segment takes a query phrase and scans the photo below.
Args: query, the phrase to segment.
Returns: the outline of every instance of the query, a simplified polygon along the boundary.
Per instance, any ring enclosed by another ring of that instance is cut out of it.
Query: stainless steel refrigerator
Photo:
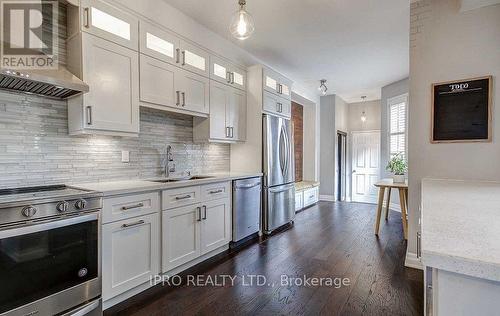
[[[277,228],[294,220],[295,214],[295,170],[294,151],[293,132],[291,120],[265,114],[263,116],[263,171],[264,175],[263,182],[263,232],[268,234]]]

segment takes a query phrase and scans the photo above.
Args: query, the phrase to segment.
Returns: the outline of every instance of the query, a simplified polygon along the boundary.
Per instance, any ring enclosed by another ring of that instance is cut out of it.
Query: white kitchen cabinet
[[[142,54],[140,54],[140,96],[141,104],[145,106],[151,104],[165,107],[164,109],[169,111],[186,113],[187,114],[207,116],[209,112],[209,79],[201,76],[181,69],[168,63],[159,60]]]
[[[274,94],[278,95],[287,100],[291,100],[291,82],[283,76],[272,70],[264,67],[263,72],[263,82],[264,90]]]
[[[165,273],[207,254],[228,244],[231,239],[231,201],[229,196],[230,182],[222,182],[168,190],[162,191],[162,198],[169,197],[172,202],[179,196],[185,205],[171,209],[172,203],[163,204],[162,221],[162,272]],[[190,199],[188,195],[192,197],[197,196],[198,198]],[[185,206],[190,200],[191,204]]]
[[[239,89],[245,90],[246,86],[246,71],[241,68],[236,66],[230,62],[221,58],[214,56],[210,56],[210,78],[224,84],[226,84]]]
[[[137,51],[138,49],[138,18],[108,3],[101,0],[81,0],[80,4],[81,10],[81,30],[131,49]]]
[[[102,225],[102,295],[104,301],[108,300],[133,288],[149,281],[151,276],[156,275],[160,272],[160,239],[159,214],[156,213]]]
[[[68,41],[68,68],[89,85],[89,92],[68,100],[68,113],[70,134],[105,134],[125,136],[136,136],[139,132],[139,65],[137,52],[90,34],[82,32]]]
[[[304,206],[303,202],[303,198],[304,196],[303,191],[296,191],[295,196],[295,211],[299,211],[299,210],[303,209]]]
[[[166,272],[172,269],[199,257],[201,255],[200,236],[201,206],[196,204],[162,212],[162,272]]]
[[[207,253],[227,244],[231,241],[231,229],[232,225],[231,220],[231,204],[228,198],[205,202],[202,206],[201,229],[201,250],[202,254]]]
[[[303,203],[304,207],[307,207],[314,204],[318,202],[319,198],[319,188],[317,187],[311,187],[313,188],[305,189],[303,192]]]
[[[207,51],[200,47],[182,40],[180,41],[179,58],[179,62],[181,66],[185,69],[204,76],[209,77],[209,57],[210,55]]]
[[[139,51],[144,54],[175,65],[179,63],[180,39],[174,34],[164,29],[148,23],[140,21],[139,36]]]
[[[229,142],[244,141],[246,138],[246,92],[221,83],[211,80],[210,83],[210,115],[208,119],[201,119],[195,118],[194,123],[194,132],[193,136],[196,141],[218,141]]]
[[[291,101],[283,98],[275,94],[273,94],[267,91],[263,91],[263,110],[266,112],[287,118],[291,118]]]

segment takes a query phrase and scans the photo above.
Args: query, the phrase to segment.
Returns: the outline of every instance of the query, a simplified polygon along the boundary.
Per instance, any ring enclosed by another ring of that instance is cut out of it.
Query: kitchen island
[[[500,183],[494,182],[422,179],[421,236],[421,257],[425,270],[425,292],[426,315],[498,315],[500,308]]]

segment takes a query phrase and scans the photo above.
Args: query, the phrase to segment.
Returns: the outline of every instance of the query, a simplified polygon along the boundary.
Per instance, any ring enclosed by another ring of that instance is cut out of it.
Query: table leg
[[[407,223],[406,200],[405,189],[403,188],[399,188],[400,205],[401,209],[402,220],[404,237],[406,239],[408,238],[408,234],[407,232],[408,228]]]
[[[380,221],[383,205],[384,196],[385,192],[385,187],[380,187],[379,189],[379,193],[377,210],[375,226],[375,235],[379,236],[378,235],[380,225]]]
[[[389,214],[389,209],[391,194],[391,189],[392,188],[388,187],[388,194],[386,204],[385,221],[386,220],[387,222]]]

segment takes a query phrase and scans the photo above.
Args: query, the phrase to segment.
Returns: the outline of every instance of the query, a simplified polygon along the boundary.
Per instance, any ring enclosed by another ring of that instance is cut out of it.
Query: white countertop
[[[421,235],[422,240],[421,247],[422,263],[427,266],[476,277],[500,282],[500,182],[494,182],[423,179],[422,186]]]
[[[80,183],[72,184],[71,186],[83,189],[102,192],[104,196],[116,195],[151,191],[168,189],[205,184],[217,182],[234,180],[262,176],[262,173],[247,173],[229,172],[227,173],[220,173],[204,174],[204,176],[210,176],[210,178],[190,180],[183,180],[172,182],[163,183],[148,181],[148,179],[142,180],[129,180],[104,182],[86,183]]]

